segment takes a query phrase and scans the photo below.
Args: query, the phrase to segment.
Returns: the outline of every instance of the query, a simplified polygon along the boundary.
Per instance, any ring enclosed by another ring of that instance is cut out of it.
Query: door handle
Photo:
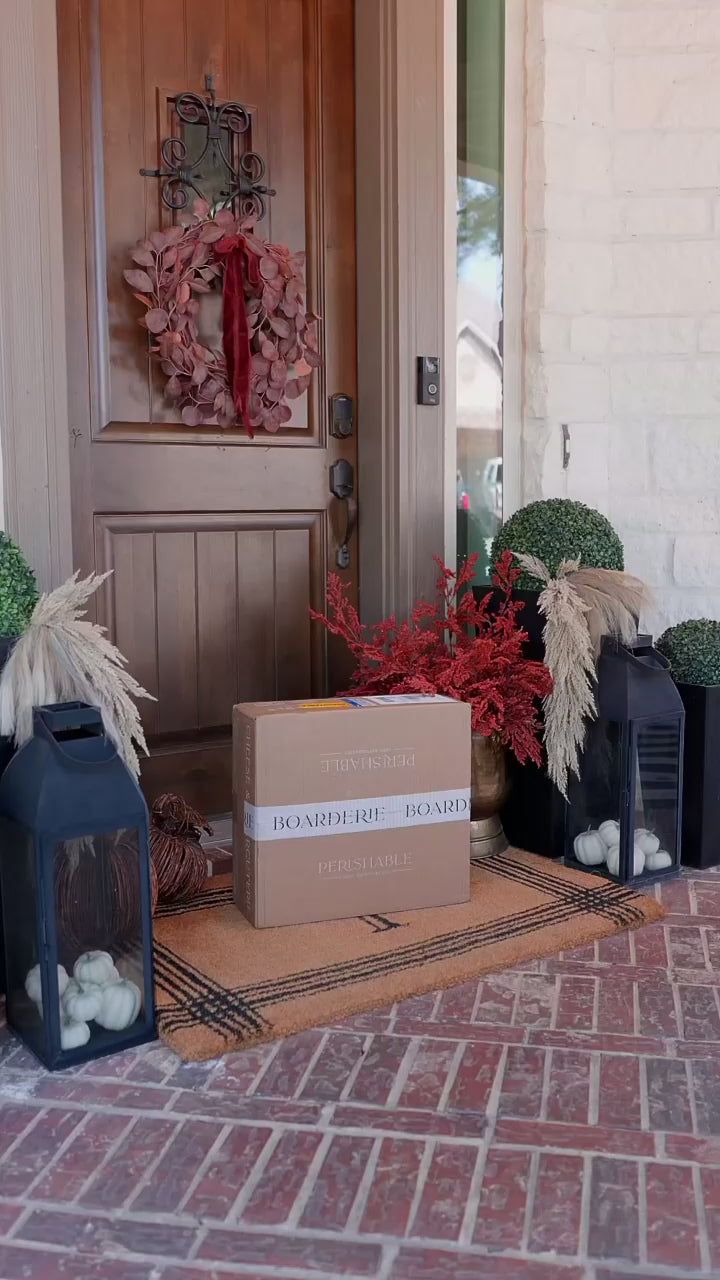
[[[357,502],[354,498],[354,470],[351,464],[345,458],[335,462],[330,468],[330,493],[345,505],[345,525],[344,532],[339,540],[335,556],[336,566],[341,569],[347,569],[350,564],[350,553],[349,544],[357,524],[358,512]]]
[[[345,498],[346,516],[345,532],[341,542],[336,551],[336,564],[339,569],[349,569],[350,561],[350,554],[349,543],[357,524],[358,506],[354,498]]]

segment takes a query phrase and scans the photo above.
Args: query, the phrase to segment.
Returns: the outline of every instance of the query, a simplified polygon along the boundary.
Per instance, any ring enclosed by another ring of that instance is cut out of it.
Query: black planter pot
[[[508,770],[510,785],[509,799],[501,814],[502,823],[508,840],[513,846],[547,857],[561,857],[564,845],[565,802],[543,770],[531,764],[521,765],[508,752]],[[539,591],[516,589],[511,594],[512,601],[521,601],[524,607],[518,616],[518,623],[529,635],[523,651],[526,658],[540,661],[544,659],[543,629],[545,621],[538,608]],[[490,613],[500,609],[506,594],[498,588],[472,587],[477,602],[490,594]]]
[[[564,853],[566,802],[544,770],[532,764],[521,765],[508,752],[511,789],[507,803],[501,813],[502,824],[509,842],[515,847],[549,858],[559,858]]]
[[[528,633],[528,640],[525,647],[525,656],[530,659],[543,660],[545,651],[543,640],[543,631],[545,620],[538,607],[539,591],[517,589],[512,591],[511,597],[514,602],[521,602],[525,606],[518,616],[518,625]],[[498,588],[486,588],[474,586],[473,591],[477,603],[490,594],[490,612],[498,611],[505,597],[505,593]]]
[[[561,858],[564,846],[566,803],[543,769],[531,764],[521,765],[508,753],[511,789],[508,801],[501,814],[503,826],[508,839],[513,846],[550,858]],[[528,633],[528,639],[524,647],[524,657],[543,662],[545,654],[543,631],[545,620],[538,607],[539,591],[515,589],[510,597],[524,606],[518,617],[518,625]],[[497,587],[489,590],[491,612],[499,610],[506,594]],[[481,587],[473,587],[474,593],[478,601],[489,592]]]
[[[0,776],[1,776],[14,753],[14,747],[11,739],[6,737],[0,736]],[[15,644],[15,638],[0,637],[0,674],[4,668]],[[0,967],[2,964],[2,950],[0,947]],[[1,927],[1,915],[0,917],[0,929]]]
[[[543,633],[546,620],[539,608],[539,591],[523,589],[514,589],[511,594],[512,601],[521,601],[524,607],[518,616],[518,624],[529,635],[525,647],[525,656],[530,659],[544,660],[545,652]],[[491,598],[490,603],[490,612],[498,611],[503,601],[505,593],[498,588],[486,588],[474,586],[473,591],[477,602],[489,594]],[[651,644],[653,638],[639,634],[638,643]]]
[[[686,711],[683,791],[682,862],[693,867],[706,868],[720,865],[720,686],[702,686],[677,684]]]
[[[14,753],[14,747],[11,739],[0,736],[0,777],[8,765]],[[0,997],[4,996],[6,988],[5,982],[4,936],[3,931],[2,904],[0,900]],[[4,668],[15,643],[15,638],[0,637],[0,673]]]

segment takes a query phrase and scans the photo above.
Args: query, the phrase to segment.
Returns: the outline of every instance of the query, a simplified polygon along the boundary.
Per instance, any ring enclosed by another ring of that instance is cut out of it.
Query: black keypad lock
[[[330,432],[333,437],[342,439],[350,437],[353,433],[354,425],[354,407],[352,398],[344,394],[335,394],[330,399]]]

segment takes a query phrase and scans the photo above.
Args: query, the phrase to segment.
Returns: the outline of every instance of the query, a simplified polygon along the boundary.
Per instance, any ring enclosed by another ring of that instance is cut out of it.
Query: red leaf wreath
[[[489,592],[477,603],[471,589],[478,555],[470,556],[457,575],[435,557],[441,572],[436,585],[436,601],[416,603],[408,622],[397,622],[394,616],[369,628],[363,628],[338,576],[331,574],[328,580],[328,618],[311,611],[313,617],[346,642],[357,663],[352,682],[352,693],[365,695],[408,694],[441,695],[468,702],[472,710],[472,729],[484,736],[495,736],[511,749],[521,764],[528,760],[541,764],[539,701],[552,691],[552,678],[543,663],[522,657],[527,636],[516,620],[524,605],[511,599],[511,591],[521,572],[512,567],[512,553],[506,551],[495,566],[493,583],[504,592],[500,606],[492,611]]]
[[[301,396],[310,386],[312,370],[322,364],[318,349],[318,316],[305,310],[304,254],[291,254],[287,246],[265,242],[256,234],[253,219],[238,219],[228,210],[221,210],[211,219],[207,202],[197,199],[191,224],[154,232],[131,252],[135,268],[123,271],[125,279],[146,310],[139,322],[151,335],[150,353],[167,377],[166,395],[178,405],[185,426],[195,427],[216,421],[221,428],[244,425],[251,436],[256,427],[275,433],[292,418],[291,401]],[[209,293],[223,280],[223,352],[199,342],[200,295]]]

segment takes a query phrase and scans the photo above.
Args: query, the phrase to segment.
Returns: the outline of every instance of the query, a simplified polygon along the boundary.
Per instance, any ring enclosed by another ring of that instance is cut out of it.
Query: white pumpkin
[[[636,844],[634,846],[634,870],[633,874],[637,876],[643,873],[646,863],[646,854],[642,848]]]
[[[40,965],[38,964],[29,969],[25,982],[25,989],[28,996],[42,1011],[42,987]],[[62,965],[58,965],[58,990],[61,998],[70,980],[66,970]]]
[[[41,1002],[42,992],[40,965],[38,964],[29,969],[25,982],[25,989],[29,998],[36,1004]]]
[[[69,1050],[79,1047],[87,1043],[90,1038],[90,1028],[86,1022],[74,1020],[61,1015],[60,1030],[60,1041],[62,1049]]]
[[[659,849],[654,852],[646,855],[646,867],[648,871],[657,871],[673,866],[673,859],[670,853],[662,849]]]
[[[74,977],[81,985],[90,984],[103,985],[108,982],[118,980],[119,976],[111,955],[104,951],[97,950],[84,953],[76,960],[73,970]]]
[[[62,1009],[67,1018],[74,1021],[89,1022],[95,1019],[101,1008],[103,997],[103,989],[97,983],[88,983],[81,985],[75,978],[69,981],[61,1000]]]
[[[108,1030],[118,1031],[126,1029],[135,1021],[140,1010],[141,1000],[140,989],[133,983],[127,980],[121,979],[116,982],[107,984],[103,987],[101,1007],[95,1018],[97,1024]]]
[[[605,861],[607,852],[607,847],[598,831],[589,830],[578,835],[574,841],[574,850],[576,859],[584,865],[593,866],[599,865]]]
[[[615,876],[619,875],[620,865],[620,848],[619,843],[611,846],[607,851],[607,866],[610,873]],[[633,875],[638,876],[643,873],[645,866],[646,859],[643,850],[636,845],[634,848],[634,858]]]
[[[660,847],[660,841],[658,836],[647,829],[642,828],[635,830],[634,837],[634,842],[636,846],[641,848],[646,856],[656,854]]]
[[[619,844],[620,834],[620,824],[615,820],[607,820],[600,825],[599,829],[599,833],[608,849],[616,844]]]

